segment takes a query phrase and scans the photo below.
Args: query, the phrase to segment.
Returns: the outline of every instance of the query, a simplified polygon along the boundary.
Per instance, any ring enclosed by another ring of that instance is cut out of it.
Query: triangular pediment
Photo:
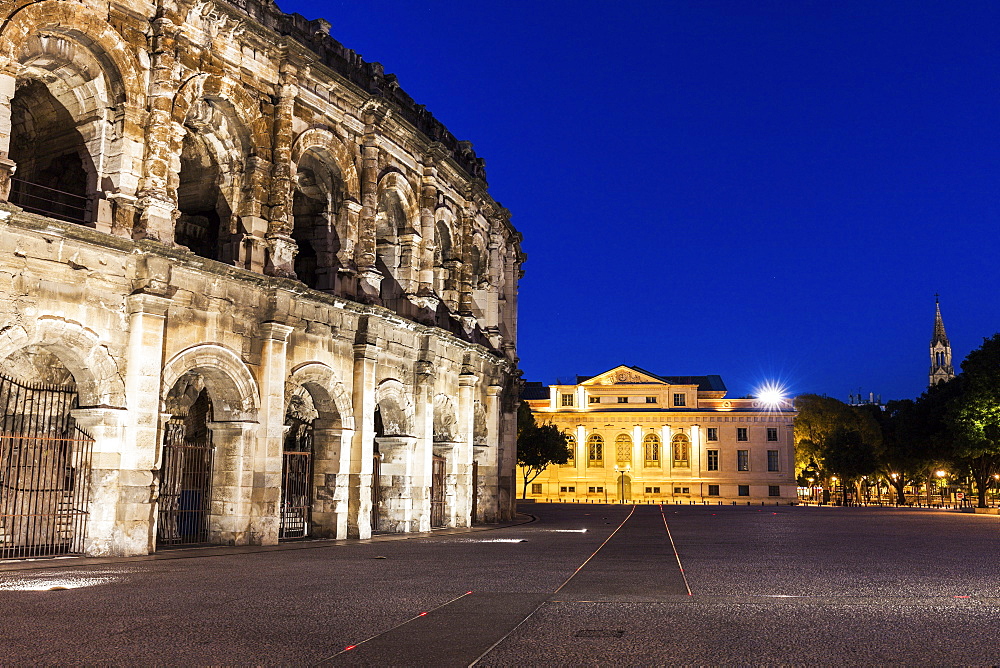
[[[649,373],[641,371],[635,368],[624,365],[621,365],[610,370],[579,383],[585,386],[618,385],[629,384],[647,384],[668,385],[664,380]]]

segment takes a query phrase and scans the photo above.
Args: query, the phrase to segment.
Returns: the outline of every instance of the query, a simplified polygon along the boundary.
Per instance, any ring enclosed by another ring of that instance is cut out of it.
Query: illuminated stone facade
[[[5,1],[0,8],[0,253],[0,374],[26,382],[75,383],[79,395],[74,420],[93,437],[87,524],[80,550],[93,555],[139,555],[182,540],[187,522],[203,527],[202,543],[274,544],[294,514],[297,535],[367,538],[373,530],[405,532],[509,519],[513,513],[516,387],[516,300],[522,255],[509,212],[489,197],[482,160],[400,89],[396,79],[329,37],[330,23],[282,13],[270,1]],[[178,449],[208,442],[211,461],[205,474],[164,455],[169,439]],[[311,456],[299,504],[289,505],[290,447]],[[167,495],[182,513],[205,501],[196,521],[172,515],[169,536],[163,527]],[[0,525],[0,548],[11,539]]]
[[[571,502],[703,503],[794,502],[796,498],[792,425],[795,414],[790,399],[771,405],[756,399],[727,399],[725,386],[719,376],[673,377],[660,376],[636,367],[620,366],[595,377],[579,377],[574,385],[527,384],[522,394],[539,424],[552,423],[569,436],[574,456],[566,465],[551,465],[528,486],[528,499]]]

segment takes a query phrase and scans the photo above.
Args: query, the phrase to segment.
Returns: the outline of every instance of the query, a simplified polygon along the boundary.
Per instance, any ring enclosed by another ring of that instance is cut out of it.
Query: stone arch
[[[439,206],[435,212],[435,249],[433,262],[434,292],[443,298],[453,311],[457,306],[458,270],[461,265],[459,255],[460,239],[456,239],[455,229],[456,221],[454,212],[448,206]]]
[[[178,353],[165,365],[162,376],[161,393],[161,410],[166,412],[167,398],[179,379],[188,373],[201,376],[212,400],[216,422],[253,422],[257,420],[260,403],[259,391],[252,374],[237,354],[218,344],[199,344]]]
[[[344,386],[330,367],[318,362],[310,362],[296,367],[289,377],[285,390],[285,401],[286,407],[296,391],[303,390],[309,393],[321,419],[331,421],[329,426],[350,429],[354,429],[354,420],[351,399]]]
[[[402,383],[398,380],[388,379],[379,384],[376,389],[376,402],[381,414],[384,436],[412,436],[414,431],[414,407]]]
[[[40,316],[29,331],[17,324],[0,331],[0,360],[4,360],[29,346],[36,346],[55,355],[64,366],[73,374],[82,407],[103,407],[126,408],[126,401],[123,374],[97,334],[77,323],[52,316]]]
[[[469,247],[469,268],[471,277],[471,281],[474,288],[484,288],[488,285],[489,265],[489,257],[486,243],[482,234],[477,230],[473,235],[471,243]]]
[[[172,165],[168,178],[168,190],[180,214],[175,225],[175,241],[200,256],[228,263],[239,261],[241,254],[240,241],[248,231],[241,226],[241,217],[252,215],[259,205],[255,203],[249,186],[253,179],[250,166],[257,147],[246,107],[250,102],[246,92],[232,91],[216,77],[202,74],[193,76],[184,82],[175,97],[172,112],[174,130],[171,147]]]
[[[10,62],[18,84],[9,109],[11,128],[10,146],[1,146],[18,166],[9,200],[28,210],[66,220],[99,226],[109,232],[113,216],[110,207],[99,205],[106,192],[134,194],[138,182],[130,156],[139,151],[140,140],[126,119],[129,110],[144,108],[147,65],[112,26],[86,6],[45,1],[18,9],[0,29],[0,44],[7,44],[2,55]]]
[[[459,436],[456,411],[452,399],[444,394],[438,394],[434,397],[433,426],[433,439],[434,443],[443,442],[454,442],[458,440]]]
[[[419,228],[419,208],[412,187],[401,173],[392,171],[383,175],[378,184],[377,191],[379,208],[376,218],[377,238],[397,238],[400,234],[416,232]],[[395,212],[386,210],[386,204],[398,203],[402,220],[395,216]],[[390,201],[395,196],[395,202]]]
[[[299,280],[317,290],[336,291],[339,274],[345,269],[353,266],[354,251],[358,239],[359,189],[357,171],[348,149],[331,131],[321,128],[311,128],[298,137],[292,148],[291,172],[293,176],[289,198],[291,205],[291,235],[297,246],[297,253],[294,260],[294,271]]]
[[[331,131],[324,128],[310,128],[299,135],[294,142],[291,151],[292,172],[294,172],[304,153],[310,150],[318,150],[329,157],[337,165],[343,178],[346,194],[351,200],[360,202],[360,185],[354,158],[344,141]]]

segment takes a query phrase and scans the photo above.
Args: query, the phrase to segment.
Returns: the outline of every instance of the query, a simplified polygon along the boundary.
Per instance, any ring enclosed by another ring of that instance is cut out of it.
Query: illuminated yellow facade
[[[795,414],[791,400],[728,399],[720,376],[665,377],[634,366],[620,366],[594,377],[578,377],[575,385],[526,384],[522,397],[530,406],[538,424],[554,424],[569,437],[573,458],[564,465],[551,465],[528,485],[527,498],[540,501],[669,503],[794,502],[796,497],[792,427]]]

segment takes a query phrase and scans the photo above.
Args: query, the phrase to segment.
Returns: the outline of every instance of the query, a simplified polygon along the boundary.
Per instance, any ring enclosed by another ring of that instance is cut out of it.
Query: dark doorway
[[[287,430],[284,442],[282,473],[282,496],[279,535],[280,541],[307,537],[310,532],[313,494],[312,487],[313,455],[313,421],[296,409],[296,403],[293,399],[286,417],[285,425]]]
[[[446,526],[445,482],[446,468],[446,458],[435,455],[432,461],[431,498],[431,528],[437,528]]]
[[[211,483],[214,449],[208,424],[211,420],[212,409],[207,390],[203,389],[185,417],[172,417],[165,427],[158,508],[157,547],[203,544],[209,542],[208,516],[210,509],[212,487]]]

